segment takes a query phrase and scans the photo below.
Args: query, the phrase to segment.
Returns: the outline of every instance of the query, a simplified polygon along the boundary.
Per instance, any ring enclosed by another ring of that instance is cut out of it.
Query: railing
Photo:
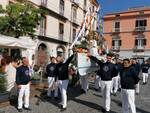
[[[63,16],[64,16],[64,7],[62,6],[60,6],[59,10],[59,14]]]
[[[63,34],[59,34],[59,40],[63,40]]]
[[[44,28],[40,28],[39,35],[44,36],[46,35],[46,29]]]
[[[118,32],[116,33],[120,32],[120,28],[113,28],[113,32]]]
[[[112,46],[112,50],[120,50],[120,46]]]
[[[138,50],[142,50],[146,47],[142,46],[136,46],[134,47]]]
[[[47,0],[41,0],[41,5],[45,7],[47,7]]]
[[[136,27],[135,30],[136,31],[146,31],[146,27],[144,26],[138,26],[140,27]]]

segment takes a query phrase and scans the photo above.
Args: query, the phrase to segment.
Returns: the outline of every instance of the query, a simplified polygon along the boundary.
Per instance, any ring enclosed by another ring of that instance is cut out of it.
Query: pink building
[[[135,57],[141,60],[148,58],[150,55],[150,8],[132,8],[127,11],[109,14],[105,15],[104,18],[104,37],[110,50],[118,54],[122,57],[129,57],[127,58]]]

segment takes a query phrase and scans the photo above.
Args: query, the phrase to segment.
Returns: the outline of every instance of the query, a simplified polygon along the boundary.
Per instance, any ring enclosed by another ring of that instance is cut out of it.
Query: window
[[[41,17],[40,28],[40,34],[41,36],[45,36],[46,34],[46,17],[44,16]]]
[[[76,29],[73,29],[72,39],[74,40],[76,36]]]
[[[47,5],[47,0],[41,0],[41,5],[46,7]]]
[[[136,31],[145,31],[147,24],[147,20],[136,20]]]
[[[120,22],[115,22],[114,25],[114,32],[120,32]]]
[[[84,0],[84,9],[86,9],[87,4],[87,0]]]
[[[144,49],[144,46],[146,46],[146,39],[144,38],[137,38],[135,41],[135,45],[137,49]]]
[[[64,29],[64,25],[65,24],[59,23],[59,36],[60,40],[63,40]]]
[[[59,11],[61,15],[64,15],[64,0],[60,0],[60,2]]]
[[[73,22],[77,23],[76,22],[77,16],[77,8],[73,7]]]
[[[112,42],[112,46],[114,50],[116,50],[120,49],[121,44],[121,40],[119,39],[113,39]]]

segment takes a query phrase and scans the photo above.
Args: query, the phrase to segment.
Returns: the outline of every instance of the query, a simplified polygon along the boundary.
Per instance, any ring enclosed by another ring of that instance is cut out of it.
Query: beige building
[[[38,36],[39,41],[37,46],[36,55],[37,63],[40,64],[44,64],[46,61],[47,63],[48,56],[54,56],[61,55],[65,57],[68,57],[68,48],[69,46],[72,42],[77,32],[80,28],[80,26],[83,21],[87,8],[88,5],[89,7],[89,0],[30,0],[33,4],[39,7],[48,11],[48,14],[43,16],[39,26],[37,29],[36,35]],[[1,4],[5,7],[9,2],[13,2],[16,0],[0,0],[0,4]]]

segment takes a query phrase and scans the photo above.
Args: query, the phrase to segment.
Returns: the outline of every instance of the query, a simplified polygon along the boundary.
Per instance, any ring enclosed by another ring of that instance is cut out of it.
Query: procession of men
[[[114,59],[114,57],[111,53],[106,55],[106,59],[105,61],[97,58],[98,57],[93,56],[89,53],[87,53],[87,58],[96,63],[99,68],[98,69],[93,76],[95,79],[93,83],[94,85],[95,83],[95,90],[100,93],[102,94],[102,105],[101,111],[104,113],[112,113],[110,112],[114,109],[111,109],[111,95],[118,97],[119,95],[118,91],[120,91],[122,107],[122,113],[136,113],[136,109],[135,98],[136,95],[140,95],[140,88],[139,84],[140,78],[140,74],[142,74],[142,78],[141,79],[142,85],[146,85],[148,81],[149,72],[150,70],[150,66],[148,62],[146,60],[143,64],[139,64],[137,60],[135,58],[129,59],[128,58],[122,59]],[[84,83],[89,81],[89,75],[85,75],[86,81],[82,80],[82,76],[79,75],[78,70],[74,68],[70,68],[69,64],[76,60],[76,55],[79,53],[75,52],[66,60],[61,56],[56,56],[58,57],[50,56],[50,61],[47,65],[45,71],[46,69],[48,88],[42,89],[46,91],[47,91],[46,96],[48,98],[43,98],[46,99],[53,99],[53,95],[56,102],[60,99],[61,103],[57,103],[59,107],[61,112],[67,110],[68,107],[67,102],[67,90],[69,82],[69,77],[70,75],[75,76],[80,76],[81,80],[75,82],[82,87],[81,88],[81,94],[88,94],[89,87],[90,83]],[[23,112],[24,109],[29,111],[33,111],[32,110],[29,104],[30,98],[29,100],[30,94],[33,92],[30,92],[30,86],[31,84],[29,64],[28,58],[24,57],[22,59],[22,64],[16,68],[16,82],[15,80],[18,90],[17,89],[18,97],[18,107],[17,105],[18,112]],[[71,92],[76,94],[76,91]],[[82,86],[86,87],[86,89],[82,89],[84,88]]]

